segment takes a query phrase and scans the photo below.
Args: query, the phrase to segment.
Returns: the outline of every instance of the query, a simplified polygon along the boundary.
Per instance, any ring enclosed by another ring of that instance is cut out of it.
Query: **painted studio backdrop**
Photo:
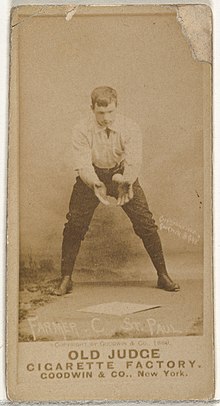
[[[72,127],[89,112],[91,91],[98,86],[106,85],[115,88],[118,93],[118,110],[139,124],[143,134],[143,162],[140,177],[151,210],[158,225],[167,262],[174,277],[182,280],[181,269],[185,269],[184,278],[202,278],[203,213],[203,73],[206,68],[205,64],[195,60],[174,12],[169,9],[166,13],[134,15],[109,15],[102,19],[100,15],[75,15],[69,21],[63,16],[38,16],[27,19],[19,28],[20,42],[19,54],[20,98],[20,257],[23,268],[30,266],[52,268],[55,276],[59,276],[60,254],[63,227],[74,180],[71,145]],[[100,204],[96,211],[76,264],[74,278],[89,280],[140,280],[150,278],[155,273],[138,237],[134,234],[130,222],[120,207],[115,207],[112,199],[112,206],[106,208]]]

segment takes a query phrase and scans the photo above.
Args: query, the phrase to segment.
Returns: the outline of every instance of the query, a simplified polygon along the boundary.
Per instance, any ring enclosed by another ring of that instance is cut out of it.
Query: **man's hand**
[[[122,206],[130,201],[133,197],[133,191],[132,184],[127,181],[124,180],[123,175],[119,174],[115,174],[114,176],[113,174],[112,180],[118,184],[118,194],[117,205],[118,205]]]
[[[93,186],[94,192],[96,196],[100,201],[102,203],[107,206],[108,205],[110,204],[106,197],[107,197],[107,192],[106,187],[103,182],[99,181],[96,181]]]

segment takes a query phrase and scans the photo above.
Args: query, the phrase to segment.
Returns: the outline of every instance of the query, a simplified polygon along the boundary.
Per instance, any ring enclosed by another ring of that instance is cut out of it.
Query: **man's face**
[[[111,125],[114,121],[116,116],[116,110],[117,108],[115,102],[113,101],[112,103],[108,104],[109,105],[105,107],[103,106],[98,106],[96,103],[95,106],[93,109],[93,112],[95,115],[96,120],[99,125],[103,127],[107,127]]]

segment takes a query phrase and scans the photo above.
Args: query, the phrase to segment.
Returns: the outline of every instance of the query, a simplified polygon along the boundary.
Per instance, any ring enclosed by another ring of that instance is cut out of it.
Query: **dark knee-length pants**
[[[61,272],[62,276],[71,275],[72,273],[75,261],[80,248],[81,242],[84,238],[87,232],[95,210],[99,203],[99,199],[95,195],[93,191],[78,176],[72,192],[69,207],[69,211],[66,217],[68,221],[65,225],[63,235],[62,251]],[[157,271],[158,275],[166,272],[166,268],[160,240],[159,236],[157,232],[157,227],[148,206],[145,195],[137,179],[133,185],[133,198],[127,203],[122,206],[122,208],[131,221],[135,232],[142,240],[145,248],[149,255]],[[117,198],[118,196],[116,182],[112,182],[112,176],[116,173],[123,173],[123,168],[119,167],[110,170],[95,168],[96,173],[99,178],[106,186],[108,195]]]

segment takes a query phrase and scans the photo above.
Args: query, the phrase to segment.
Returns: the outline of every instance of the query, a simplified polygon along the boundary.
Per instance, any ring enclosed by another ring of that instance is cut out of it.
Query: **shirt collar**
[[[119,129],[118,116],[116,116],[115,121],[109,126],[108,127],[111,131],[115,132],[119,132]],[[94,116],[93,121],[94,129],[95,133],[99,133],[100,132],[105,131],[106,127],[103,127],[98,124]]]

